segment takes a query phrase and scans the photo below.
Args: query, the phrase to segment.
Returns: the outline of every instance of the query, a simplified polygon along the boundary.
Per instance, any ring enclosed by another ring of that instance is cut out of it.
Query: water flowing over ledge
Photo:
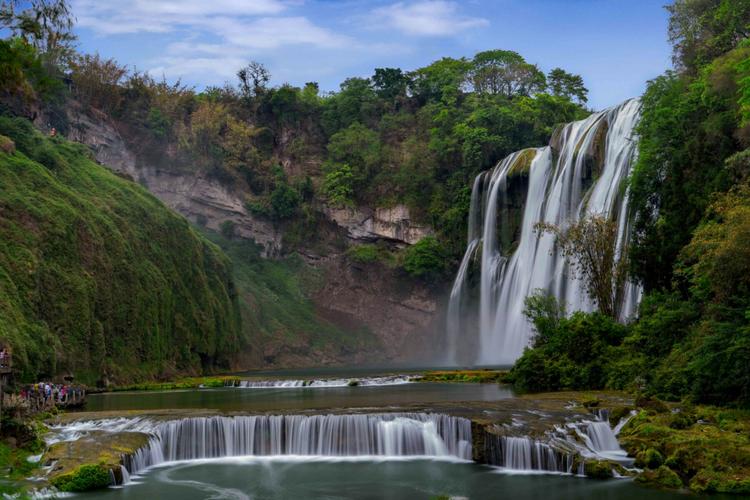
[[[369,387],[399,385],[415,382],[418,377],[405,375],[393,375],[389,376],[369,377],[335,378],[324,379],[272,380],[231,380],[227,382],[228,386],[253,389],[284,388],[316,388],[349,387],[358,386]]]
[[[122,458],[125,473],[123,479],[146,468],[166,462],[242,456],[375,457],[421,457],[471,460],[471,422],[467,419],[439,414],[417,413],[382,414],[245,416],[194,417],[162,422],[139,418],[129,419],[124,418],[81,422],[55,428],[56,441],[73,440],[93,431],[147,433],[150,437],[147,445]]]
[[[530,338],[531,328],[523,314],[525,297],[542,288],[552,294],[570,310],[592,310],[593,306],[566,260],[556,248],[554,235],[535,231],[536,223],[543,222],[564,228],[587,214],[605,215],[618,223],[617,253],[624,251],[630,235],[626,181],[631,171],[637,149],[634,131],[640,112],[640,102],[634,99],[613,108],[596,113],[583,120],[565,125],[555,133],[548,147],[517,151],[501,161],[496,167],[477,176],[472,189],[467,247],[452,288],[446,320],[446,359],[453,364],[493,365],[511,364],[519,357]],[[620,316],[624,319],[632,315],[640,298],[640,288],[628,282],[623,290]],[[470,284],[476,280],[479,284],[476,291]]]
[[[107,418],[54,425],[46,437],[48,445],[68,447],[74,443],[99,443],[112,450],[118,450],[118,443],[141,443],[121,455],[117,465],[112,465],[113,484],[123,484],[150,467],[181,462],[228,459],[321,460],[386,460],[425,459],[473,461],[502,468],[513,473],[554,473],[587,475],[586,463],[604,461],[615,477],[632,463],[617,443],[616,434],[629,416],[612,429],[606,409],[591,415],[570,410],[565,417],[536,410],[518,409],[512,412],[512,419],[488,421],[485,412],[474,412],[474,416],[427,412],[267,415],[161,417],[155,416]]]

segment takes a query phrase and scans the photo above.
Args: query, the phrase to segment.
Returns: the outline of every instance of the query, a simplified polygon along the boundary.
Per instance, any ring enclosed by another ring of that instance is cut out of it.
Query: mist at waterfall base
[[[640,111],[640,101],[632,99],[616,107],[592,114],[586,119],[565,125],[554,134],[549,146],[515,152],[499,162],[497,166],[478,175],[473,184],[468,225],[468,243],[451,291],[445,322],[446,338],[443,362],[456,366],[509,366],[518,358],[530,341],[533,329],[523,313],[525,298],[540,288],[555,296],[570,311],[591,311],[594,307],[569,262],[555,246],[555,235],[538,231],[535,227],[540,222],[552,224],[563,229],[588,214],[604,215],[617,222],[618,228],[616,247],[618,254],[625,248],[630,234],[626,182],[637,152],[634,130]],[[633,315],[641,296],[640,287],[628,281],[624,290],[620,316],[623,320]]]

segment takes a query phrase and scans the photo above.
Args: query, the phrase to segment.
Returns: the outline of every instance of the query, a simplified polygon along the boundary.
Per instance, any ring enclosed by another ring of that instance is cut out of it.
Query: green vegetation
[[[599,313],[588,314],[578,311],[567,317],[552,297],[542,294],[537,294],[526,299],[526,313],[534,324],[536,331],[532,349],[527,349],[510,372],[510,377],[516,387],[523,391],[536,392],[569,389],[602,389],[608,384],[608,361],[624,339],[627,328],[606,315]]]
[[[429,279],[437,279],[441,277],[446,273],[447,267],[447,252],[441,243],[434,237],[429,236],[422,239],[415,244],[406,249],[403,260],[403,266],[407,273],[415,277]]]
[[[247,338],[250,344],[247,355],[262,356],[261,352],[252,352],[252,346],[259,345],[273,346],[280,350],[286,346],[305,344],[320,352],[334,353],[357,347],[373,347],[374,337],[367,331],[346,331],[323,319],[318,315],[310,297],[312,292],[319,287],[321,277],[296,254],[279,260],[263,259],[256,245],[247,240],[229,239],[219,234],[205,231],[203,235],[218,245],[233,264],[232,275],[240,301],[242,338]]]
[[[75,470],[67,474],[57,476],[50,483],[60,491],[65,492],[82,492],[105,488],[109,486],[111,481],[109,469],[101,465],[86,464],[80,466]]]
[[[705,406],[680,405],[665,411],[643,409],[622,429],[620,437],[623,447],[633,456],[637,457],[636,466],[646,469],[637,479],[641,483],[657,487],[674,488],[685,487],[699,493],[725,493],[750,494],[750,418],[747,411],[722,409]]]
[[[514,150],[546,143],[557,124],[584,117],[587,91],[580,76],[556,68],[547,76],[517,53],[505,50],[482,51],[471,58],[445,58],[409,73],[397,68],[376,68],[371,78],[348,78],[337,92],[322,95],[314,81],[299,89],[287,84],[269,88],[270,75],[263,65],[253,61],[238,71],[238,84],[207,88],[199,93],[178,83],[170,84],[95,55],[76,54],[67,49],[53,56],[32,34],[11,30],[18,37],[3,41],[2,72],[13,84],[0,101],[16,114],[31,115],[33,106],[55,111],[55,127],[64,134],[69,128],[64,107],[74,107],[94,116],[100,111],[115,123],[142,163],[173,171],[200,172],[219,180],[246,198],[246,205],[257,215],[268,218],[278,225],[293,224],[324,202],[336,206],[384,207],[407,204],[415,221],[437,228],[436,238],[445,249],[448,260],[459,257],[463,248],[472,178]],[[60,11],[58,31],[70,35],[70,16]],[[291,254],[302,241],[284,240]],[[62,85],[63,68],[70,86]],[[0,19],[9,28],[13,21]]]
[[[11,344],[21,380],[31,380],[64,372],[75,374],[79,380],[92,382],[104,376],[114,380],[133,380],[180,372],[194,372],[229,367],[234,355],[247,344],[240,332],[237,298],[228,262],[218,249],[194,232],[185,220],[175,215],[142,188],[120,178],[90,160],[86,148],[58,138],[44,138],[25,119],[0,117],[0,132],[15,142],[15,153],[0,153],[0,285],[0,336]]]
[[[471,383],[501,383],[505,381],[508,372],[502,371],[485,369],[483,370],[460,370],[432,371],[426,372],[419,377],[417,381],[424,382],[448,382]]]

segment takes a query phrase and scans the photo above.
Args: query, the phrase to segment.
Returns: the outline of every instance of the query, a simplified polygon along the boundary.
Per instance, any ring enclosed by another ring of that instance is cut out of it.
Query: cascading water
[[[410,383],[419,378],[418,376],[398,375],[392,375],[390,376],[350,378],[341,378],[297,380],[290,379],[268,380],[229,380],[226,385],[241,388],[258,389],[302,388],[329,388],[353,386],[359,386],[368,387],[398,385]]]
[[[67,440],[79,437],[90,431],[131,432],[144,432],[151,436],[148,445],[123,458],[124,467],[130,475],[162,462],[241,456],[408,457],[426,456],[471,460],[471,425],[468,419],[438,414],[412,413],[400,414],[302,415],[211,417],[198,417],[162,422],[140,419],[122,419],[82,422],[52,429],[61,437],[57,440]]]
[[[628,218],[628,193],[624,186],[636,153],[634,128],[639,116],[640,104],[638,100],[630,100],[617,107],[593,114],[584,120],[565,125],[546,147],[519,151],[502,160],[495,168],[479,175],[474,182],[469,219],[468,245],[452,288],[446,321],[448,361],[457,364],[498,365],[514,363],[528,343],[532,329],[523,313],[525,298],[539,288],[551,293],[570,310],[593,310],[593,305],[566,260],[556,248],[554,235],[537,231],[535,225],[541,221],[564,228],[587,214],[605,215],[618,223],[617,254],[624,252],[630,233]],[[640,298],[640,288],[632,283],[626,283],[619,314],[623,320],[632,315]],[[478,260],[480,274],[478,308],[473,304],[469,282],[472,264]],[[476,342],[470,335],[473,316],[478,317]],[[461,349],[460,345],[470,346],[470,352]]]

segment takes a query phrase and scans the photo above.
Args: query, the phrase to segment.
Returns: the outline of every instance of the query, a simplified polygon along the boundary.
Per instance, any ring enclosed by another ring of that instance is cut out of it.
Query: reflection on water
[[[304,388],[256,389],[229,388],[176,391],[155,391],[94,394],[89,396],[86,405],[86,411],[174,409],[211,409],[229,411],[301,410],[310,409],[379,406],[396,406],[408,404],[435,403],[455,401],[490,401],[512,398],[513,394],[509,387],[495,384],[417,383],[400,385],[369,387],[331,387],[312,390]]]
[[[375,461],[304,459],[237,459],[180,463],[152,470],[126,487],[86,495],[87,499],[137,499],[156,498],[168,500],[187,500],[211,498],[248,499],[372,499],[409,500],[434,498],[442,495],[472,499],[535,499],[546,500],[569,499],[596,500],[659,500],[684,499],[684,495],[641,488],[626,480],[599,481],[567,476],[541,475],[510,475],[491,468],[474,464],[421,460]]]

